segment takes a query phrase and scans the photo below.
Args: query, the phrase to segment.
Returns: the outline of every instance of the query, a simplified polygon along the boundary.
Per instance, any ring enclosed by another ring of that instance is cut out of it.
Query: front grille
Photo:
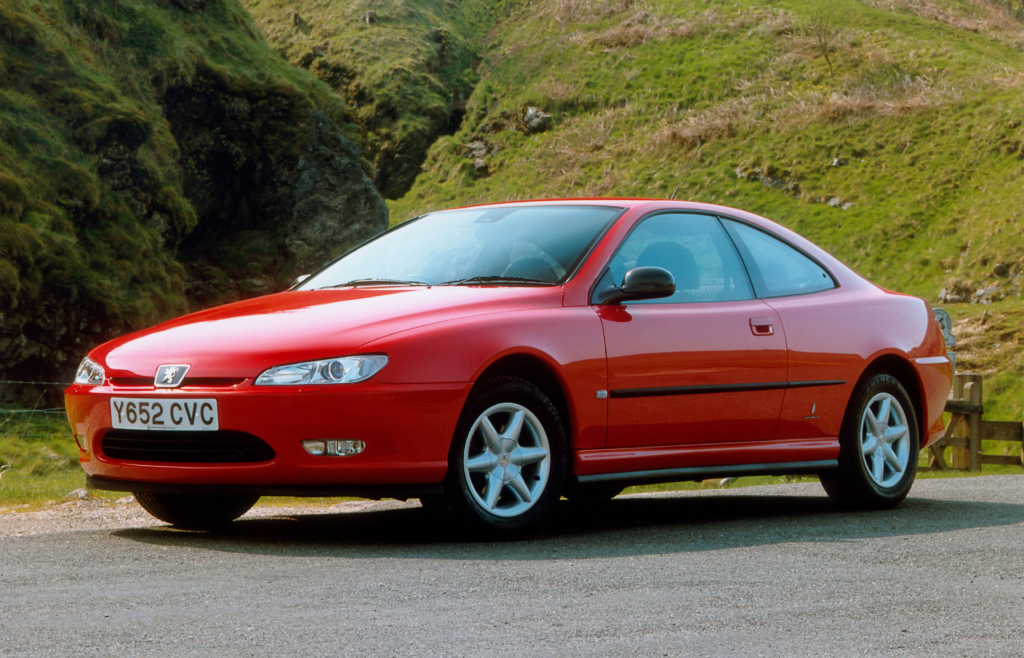
[[[185,388],[192,387],[214,388],[219,387],[233,387],[245,381],[245,378],[239,377],[186,377],[179,387]],[[155,388],[154,377],[112,377],[110,381],[112,385],[126,387],[146,387]]]
[[[158,431],[136,430],[111,430],[102,438],[101,449],[104,455],[117,460],[166,463],[249,463],[269,461],[275,457],[275,452],[267,443],[255,436],[244,432],[223,430],[215,431]]]

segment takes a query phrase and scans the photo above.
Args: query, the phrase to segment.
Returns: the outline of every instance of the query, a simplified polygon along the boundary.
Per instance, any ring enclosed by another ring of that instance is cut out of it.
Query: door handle
[[[774,334],[774,327],[771,318],[756,317],[750,319],[749,323],[753,334],[759,336],[770,336]]]

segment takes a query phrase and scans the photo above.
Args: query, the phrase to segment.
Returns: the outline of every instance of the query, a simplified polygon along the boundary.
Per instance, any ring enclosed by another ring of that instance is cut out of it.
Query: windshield
[[[590,247],[621,212],[621,207],[560,206],[494,207],[436,212],[403,224],[345,255],[300,285],[299,291],[354,285],[453,285],[479,283],[522,285],[551,285],[560,283],[570,276]]]

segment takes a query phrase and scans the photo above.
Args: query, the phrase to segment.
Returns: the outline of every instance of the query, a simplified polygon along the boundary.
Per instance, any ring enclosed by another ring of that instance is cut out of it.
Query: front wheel
[[[178,528],[192,530],[213,530],[224,526],[240,517],[253,507],[260,496],[172,494],[138,492],[134,494],[136,501],[151,515]]]
[[[545,520],[560,497],[567,465],[567,441],[559,414],[550,400],[540,389],[524,380],[511,377],[501,377],[482,383],[471,397],[456,428],[449,456],[449,471],[444,484],[445,501],[456,518],[476,530],[508,536]]]
[[[628,487],[612,482],[614,483],[594,484],[578,484],[565,492],[563,495],[571,501],[588,504],[595,503],[603,503],[611,500],[623,492]]]
[[[887,509],[897,506],[909,493],[916,474],[920,442],[920,435],[916,416],[910,397],[899,381],[890,375],[878,374],[861,384],[855,391],[841,430],[839,464],[838,470],[820,474],[822,484],[829,496],[843,507],[861,509]]]

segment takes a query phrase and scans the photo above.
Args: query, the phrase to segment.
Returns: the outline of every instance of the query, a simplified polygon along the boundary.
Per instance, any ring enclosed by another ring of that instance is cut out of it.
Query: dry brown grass
[[[618,179],[615,169],[620,151],[629,146],[620,138],[613,138],[616,125],[630,114],[630,107],[607,109],[588,116],[573,119],[559,126],[546,144],[544,161],[518,162],[515,167],[528,167],[530,176],[542,178],[553,195],[562,196],[597,196],[615,191]],[[593,167],[598,162],[603,168],[602,176],[594,177],[588,169]],[[516,175],[526,175],[525,171]]]
[[[957,28],[979,33],[999,33],[1014,37],[1014,41],[1024,39],[1024,24],[1009,12],[1005,6],[1000,3],[989,0],[975,0],[970,10],[966,11],[949,2],[938,0],[865,0],[867,4],[893,11],[899,10],[908,12],[925,19],[945,24]]]
[[[587,43],[609,49],[632,48],[656,40],[671,38],[684,39],[706,31],[711,22],[706,19],[707,14],[692,20],[663,20],[645,11],[641,11],[634,14],[619,24],[587,38]]]
[[[637,11],[618,24],[593,35],[581,34],[573,35],[577,42],[601,47],[607,50],[615,50],[635,47],[653,41],[669,39],[684,39],[716,31],[734,32],[754,27],[757,32],[772,35],[785,34],[792,30],[792,22],[788,15],[778,11],[750,11],[734,17],[727,17],[716,9],[710,9],[697,16],[685,19],[677,18],[667,19],[645,10]]]
[[[641,0],[553,0],[543,4],[536,16],[562,24],[569,24],[590,23],[605,19],[631,10],[635,11],[643,8],[644,4]]]
[[[1021,345],[1024,340],[1024,333],[1021,322],[1024,316],[1021,310],[1008,308],[1004,310],[980,310],[954,322],[954,333],[957,337],[957,370],[978,372],[988,377],[993,377],[1006,369],[1007,363],[1019,359]]]
[[[961,96],[960,90],[952,87],[934,87],[928,79],[920,78],[899,85],[894,88],[859,87],[846,91],[825,94],[814,92],[802,95],[780,111],[776,119],[779,123],[800,125],[816,121],[836,123],[841,121],[875,117],[898,116],[923,112],[938,106],[959,100]]]
[[[727,101],[719,105],[696,112],[687,112],[681,117],[675,116],[675,112],[665,117],[660,128],[653,133],[647,142],[653,148],[691,149],[716,140],[734,138],[738,133],[753,126],[758,120],[754,102],[747,96]]]
[[[1020,87],[1024,84],[1024,71],[1019,70],[1007,67],[995,74],[988,80],[991,87],[997,90],[1003,90]]]
[[[544,95],[550,99],[552,103],[559,106],[568,104],[576,98],[580,88],[579,83],[562,80],[553,77],[536,83],[535,88],[538,92]]]
[[[1006,68],[998,72],[976,76],[966,87],[939,82],[923,77],[908,79],[889,87],[862,86],[845,91],[826,94],[810,93],[795,97],[792,103],[775,114],[773,118],[776,123],[803,125],[812,121],[836,122],[865,118],[899,116],[920,113],[959,102],[965,93],[988,90],[999,91],[1024,86],[1024,72]]]

